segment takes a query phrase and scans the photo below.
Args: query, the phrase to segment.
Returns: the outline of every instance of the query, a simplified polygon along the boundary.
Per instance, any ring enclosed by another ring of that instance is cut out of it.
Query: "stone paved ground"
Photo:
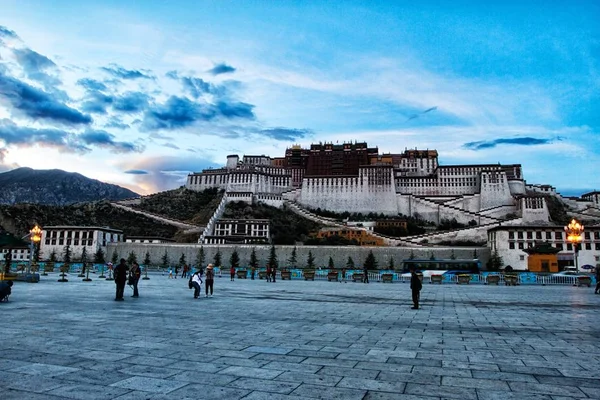
[[[133,299],[127,287],[125,302],[114,302],[114,283],[96,279],[87,284],[72,275],[69,283],[58,283],[56,273],[37,284],[16,283],[10,303],[0,303],[0,399],[22,399],[276,399],[322,398],[327,399],[556,399],[600,398],[600,298],[590,288],[525,286],[515,287],[438,285],[424,285],[421,311],[409,310],[410,293],[407,284],[310,282],[296,281],[271,284],[261,281],[217,279],[215,297],[194,300],[185,280],[154,275],[140,285],[141,298]]]

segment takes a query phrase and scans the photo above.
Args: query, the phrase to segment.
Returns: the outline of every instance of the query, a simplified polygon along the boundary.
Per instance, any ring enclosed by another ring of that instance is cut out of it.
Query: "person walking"
[[[596,284],[595,290],[595,294],[600,294],[600,266],[596,266],[595,270]]]
[[[271,275],[272,273],[270,264],[268,264],[266,268],[266,280],[267,282],[271,282]]]
[[[277,267],[275,264],[272,268],[272,282],[275,283],[276,281]]]
[[[172,267],[169,267],[168,272],[168,279],[172,279],[173,277],[173,272]]]
[[[235,272],[236,272],[234,267],[232,266],[230,269],[230,281],[234,281],[235,276]]]
[[[184,264],[181,278],[186,278],[188,273],[189,268],[187,264]]]
[[[175,267],[175,271],[174,278],[176,279],[178,275],[179,265],[176,265]]]
[[[368,271],[367,267],[364,267],[364,275],[363,282],[365,283],[369,283],[369,280]]]
[[[129,277],[131,284],[133,288],[133,293],[132,297],[136,297],[135,298],[139,297],[138,286],[139,281],[141,276],[141,270],[139,264],[136,262],[134,262],[129,272]]]
[[[422,288],[422,283],[414,267],[412,267],[410,271],[411,275],[410,286],[412,292],[412,296],[413,306],[411,309],[419,309],[420,292]]]
[[[251,280],[254,280],[255,279],[255,275],[256,269],[255,267],[251,267]]]
[[[114,279],[116,286],[116,292],[115,301],[123,301],[124,290],[127,279],[128,271],[125,258],[121,258],[120,262],[114,269]]]
[[[211,298],[213,294],[214,276],[214,272],[213,265],[209,263],[206,269],[205,288],[205,297],[209,297],[209,289]]]
[[[202,280],[200,270],[194,273],[191,278],[192,280],[192,285],[194,289],[194,299],[200,298],[199,297],[201,290]]]
[[[341,277],[340,282],[341,284],[343,280],[344,283],[348,283],[346,281],[346,269],[344,266],[341,270]]]

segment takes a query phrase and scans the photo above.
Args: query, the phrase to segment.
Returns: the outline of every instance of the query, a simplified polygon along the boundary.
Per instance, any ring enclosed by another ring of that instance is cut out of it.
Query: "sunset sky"
[[[596,1],[409,1],[70,1],[1,0],[0,19],[0,169],[4,171],[23,166],[39,169],[61,169],[127,187],[142,195],[183,185],[188,172],[224,165],[226,154],[283,156],[286,147],[321,142],[365,141],[383,152],[401,153],[405,148],[438,149],[440,164],[521,163],[527,183],[550,184],[567,196],[600,189],[600,3]]]

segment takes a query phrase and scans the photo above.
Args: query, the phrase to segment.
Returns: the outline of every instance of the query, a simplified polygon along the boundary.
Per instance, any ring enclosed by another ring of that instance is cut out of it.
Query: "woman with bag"
[[[139,264],[136,262],[134,262],[129,272],[129,280],[128,284],[133,287],[133,293],[132,297],[139,297],[138,286],[139,280],[141,276],[141,270]]]
[[[202,281],[200,271],[197,271],[192,275],[191,280],[192,286],[194,289],[194,297],[195,299],[199,298],[199,297],[201,290]]]

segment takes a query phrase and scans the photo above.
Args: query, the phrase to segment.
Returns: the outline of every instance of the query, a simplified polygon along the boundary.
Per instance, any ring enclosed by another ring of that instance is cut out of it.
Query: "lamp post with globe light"
[[[36,224],[30,231],[29,233],[30,245],[30,250],[28,266],[28,271],[26,272],[30,273],[36,247],[41,240],[42,231],[40,227]]]
[[[568,225],[564,227],[566,234],[566,241],[573,246],[574,252],[574,260],[576,272],[577,273],[579,272],[578,263],[578,245],[583,241],[583,236],[584,226],[574,218]]]

